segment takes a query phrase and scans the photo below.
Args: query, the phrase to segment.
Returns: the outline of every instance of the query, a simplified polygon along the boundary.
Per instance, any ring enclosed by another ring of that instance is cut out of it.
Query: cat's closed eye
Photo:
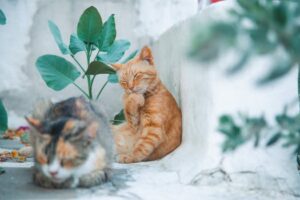
[[[120,83],[123,87],[127,87],[127,81],[120,81]]]
[[[143,78],[143,74],[139,73],[138,73],[137,74],[136,73],[134,77],[135,81],[136,79],[140,79]]]
[[[67,159],[62,159],[60,163],[61,166],[67,168],[72,168],[74,165],[73,160]]]

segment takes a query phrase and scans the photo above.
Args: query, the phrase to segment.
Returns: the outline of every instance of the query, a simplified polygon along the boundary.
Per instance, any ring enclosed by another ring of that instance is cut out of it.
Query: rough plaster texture
[[[283,105],[288,102],[296,96],[296,75],[295,71],[280,81],[261,89],[255,88],[253,84],[254,78],[263,71],[263,67],[259,68],[255,67],[239,76],[228,79],[217,69],[231,62],[238,54],[223,58],[218,62],[210,64],[203,64],[195,63],[186,56],[186,52],[193,30],[212,19],[219,19],[225,17],[224,11],[233,5],[229,2],[218,3],[201,12],[195,17],[173,27],[160,36],[166,29],[151,30],[156,24],[151,21],[157,17],[157,23],[161,22],[156,11],[168,12],[161,5],[169,5],[164,1],[153,1],[153,5],[148,2],[140,1],[131,1],[126,5],[116,1],[104,1],[100,3],[92,0],[93,5],[98,5],[105,18],[112,12],[120,12],[119,25],[127,24],[119,29],[120,37],[129,38],[133,43],[134,48],[149,42],[153,48],[157,66],[162,80],[172,92],[182,107],[184,128],[183,144],[173,153],[160,161],[130,165],[116,165],[115,168],[124,169],[128,172],[119,176],[126,187],[109,186],[96,190],[79,190],[74,193],[62,194],[65,199],[76,197],[80,199],[96,199],[100,197],[112,199],[244,199],[299,199],[300,180],[296,168],[295,159],[289,150],[284,150],[278,146],[268,149],[254,149],[250,144],[243,147],[235,153],[223,155],[220,151],[220,144],[222,137],[216,131],[216,124],[218,116],[225,112],[234,113],[240,110],[253,114],[260,114],[263,110],[268,118],[279,112]],[[27,111],[30,100],[42,95],[58,99],[67,96],[77,94],[76,90],[69,88],[61,93],[52,92],[46,88],[33,67],[34,59],[42,53],[59,53],[47,28],[46,22],[49,17],[59,25],[63,31],[63,38],[67,41],[67,36],[73,29],[80,13],[91,2],[63,1],[63,7],[60,1],[36,1],[32,9],[33,23],[29,19],[31,28],[26,29],[28,34],[27,39],[20,39],[20,44],[27,45],[27,49],[20,49],[20,54],[26,52],[26,68],[23,62],[13,65],[21,72],[25,72],[24,76],[18,75],[2,79],[8,83],[9,93],[6,93],[0,84],[0,95],[8,94],[4,100],[10,109],[14,110],[19,114]],[[113,99],[115,103],[107,108],[108,112],[118,110],[120,106],[119,100],[121,92],[120,88],[116,85],[105,91],[102,101],[105,106]],[[267,66],[270,61],[267,57],[249,63],[254,66]],[[25,180],[28,175],[19,175],[23,178],[20,185],[22,192],[31,183]],[[8,53],[11,59],[0,62],[1,68],[16,61],[15,57]],[[26,84],[18,83],[12,93],[9,84],[15,83],[22,77],[27,80]],[[193,7],[186,6],[187,10],[186,17],[195,11]],[[177,0],[180,7],[184,1]],[[0,1],[5,6],[10,6],[4,1]],[[1,44],[7,42],[0,37]],[[3,31],[8,36],[13,34]],[[174,23],[170,21],[169,28]],[[180,17],[179,21],[185,17]],[[28,98],[25,102],[24,97]]]

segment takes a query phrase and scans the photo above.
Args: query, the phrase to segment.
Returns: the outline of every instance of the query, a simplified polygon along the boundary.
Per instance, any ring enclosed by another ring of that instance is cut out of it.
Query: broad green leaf
[[[3,104],[1,98],[0,100],[0,131],[5,131],[8,127],[8,118],[6,110]]]
[[[286,5],[285,6],[284,0],[282,3],[278,5],[274,5],[273,11],[273,15],[274,21],[276,24],[277,22],[280,27],[284,27],[286,24],[288,20],[288,14],[289,12]]]
[[[228,115],[224,115],[219,118],[219,123],[218,130],[222,133],[231,138],[235,138],[240,136],[241,135],[241,131],[240,127],[236,125],[232,117]]]
[[[108,82],[113,83],[118,83],[119,81],[117,74],[109,74],[108,77]]]
[[[287,74],[292,68],[294,63],[289,62],[291,61],[286,60],[278,63],[274,66],[272,68],[267,75],[258,81],[257,84],[260,85],[266,84],[279,78]]]
[[[138,52],[138,50],[135,50],[135,51],[131,53],[128,57],[124,59],[121,63],[126,63],[130,60],[134,58]]]
[[[6,17],[2,10],[0,8],[0,25],[2,25],[6,24]]]
[[[255,50],[258,54],[267,54],[272,52],[276,49],[277,43],[278,42],[271,41],[268,36],[268,33],[269,31],[267,27],[258,27],[247,30],[247,31],[252,41],[252,43],[253,47],[251,49]]]
[[[112,14],[104,24],[102,29],[100,38],[98,41],[98,48],[102,51],[107,51],[110,46],[112,45],[116,37],[116,32],[115,23],[114,14]]]
[[[96,8],[92,6],[88,8],[87,8],[81,16],[78,23],[77,28],[77,34],[80,39],[85,42],[90,43],[95,43],[99,40],[102,28],[102,20],[100,14]]]
[[[70,54],[70,51],[66,44],[65,45],[62,39],[61,34],[59,29],[55,23],[49,20],[48,23],[49,28],[55,40],[55,41],[59,48],[62,54]]]
[[[98,61],[92,61],[94,62],[90,63],[86,72],[86,75],[90,75],[105,74],[112,74],[116,73],[115,70],[110,67],[106,64],[102,62]]]
[[[97,59],[106,63],[114,63],[118,61],[122,58],[125,53],[125,51],[129,48],[130,44],[130,42],[126,40],[116,40],[109,48],[106,54],[99,54],[97,58]]]
[[[229,75],[231,75],[242,70],[246,65],[249,60],[250,56],[251,56],[251,52],[249,50],[248,52],[244,52],[236,64],[234,64],[231,68],[227,69],[226,73]]]
[[[270,146],[274,144],[281,138],[282,134],[281,133],[277,133],[271,137],[267,143],[266,146]]]
[[[222,115],[219,119],[219,123],[223,125],[230,124],[234,124],[233,119],[230,115]]]
[[[117,125],[122,123],[126,121],[125,120],[124,110],[123,109],[116,115],[115,116],[113,120],[112,119],[113,125]]]
[[[47,85],[49,87],[57,91],[61,90],[68,86],[69,84],[74,82],[80,75],[80,73],[74,65],[68,61],[61,57],[54,55],[43,55],[37,59],[36,64],[37,68],[43,79]]]
[[[70,37],[70,41],[69,48],[73,55],[74,55],[79,52],[82,51],[86,51],[86,47],[84,43],[84,42],[81,41],[77,36],[78,35],[72,34]]]

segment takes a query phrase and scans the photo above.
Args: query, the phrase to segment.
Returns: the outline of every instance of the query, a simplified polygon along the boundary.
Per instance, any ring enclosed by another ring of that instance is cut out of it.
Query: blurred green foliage
[[[214,21],[202,26],[196,33],[191,42],[191,50],[189,53],[193,58],[201,62],[211,62],[219,58],[219,56],[233,50],[238,53],[239,57],[234,65],[226,68],[227,74],[231,75],[240,71],[246,67],[249,60],[259,56],[268,56],[272,58],[273,62],[269,69],[268,73],[257,79],[258,86],[268,83],[284,76],[294,67],[299,67],[300,59],[300,1],[284,0],[279,1],[269,0],[236,0],[237,5],[229,11],[229,18],[223,21]],[[236,118],[230,115],[224,115],[219,118],[219,125],[218,130],[225,135],[225,140],[222,147],[224,151],[231,151],[250,140],[254,140],[254,146],[258,146],[262,137],[269,137],[266,146],[271,146],[281,141],[283,147],[293,147],[296,153],[300,153],[300,115],[290,115],[285,111],[275,117],[275,125],[270,125],[263,116],[259,117],[251,117],[239,114]],[[300,70],[298,76],[298,94],[300,94]],[[262,67],[260,66],[250,66],[253,67]]]
[[[8,117],[7,112],[3,104],[1,98],[0,101],[0,134],[5,131],[7,130],[8,126]]]
[[[3,11],[0,9],[0,25],[2,25],[6,24],[6,17]]]
[[[225,140],[223,144],[222,148],[224,152],[233,150],[237,149],[240,145],[244,144],[249,141],[253,140],[256,148],[261,142],[261,137],[268,138],[264,145],[268,147],[277,143],[281,143],[283,147],[290,147],[294,149],[294,153],[300,152],[300,115],[289,115],[286,110],[279,114],[275,118],[275,125],[271,125],[267,122],[263,116],[259,117],[249,117],[249,116],[240,114],[236,117],[229,115],[224,115],[219,118],[219,124],[218,131],[225,135]]]
[[[0,100],[0,134],[6,130],[8,126],[8,117],[7,112],[3,104],[1,98]],[[6,17],[2,10],[0,8],[0,25],[5,25],[6,23]],[[2,173],[2,169],[0,167],[0,174]]]
[[[193,38],[190,54],[194,58],[202,62],[212,61],[216,59],[223,53],[235,48],[239,54],[239,58],[233,66],[227,69],[228,74],[236,73],[244,68],[249,60],[255,56],[266,55],[271,55],[276,51],[282,51],[281,57],[274,56],[274,61],[268,73],[258,80],[258,84],[264,84],[281,77],[288,73],[294,66],[300,62],[300,26],[299,22],[300,12],[300,2],[286,0],[282,1],[264,0],[237,0],[237,6],[229,11],[230,18],[225,21],[216,21],[203,26],[197,32]]]
[[[240,145],[245,143],[249,140],[253,138],[255,139],[254,145],[257,146],[259,145],[260,137],[261,132],[267,127],[267,125],[266,121],[263,116],[254,118],[248,117],[247,115],[239,114],[239,116],[236,120],[235,118],[229,115],[222,115],[219,119],[219,125],[218,130],[226,136],[226,140],[224,142],[222,147],[223,151],[230,151],[234,150],[240,146]]]

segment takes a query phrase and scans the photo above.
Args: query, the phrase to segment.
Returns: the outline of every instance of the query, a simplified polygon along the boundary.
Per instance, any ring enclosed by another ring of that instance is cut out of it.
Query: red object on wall
[[[221,1],[223,0],[210,0],[212,4],[213,3],[216,3]]]

